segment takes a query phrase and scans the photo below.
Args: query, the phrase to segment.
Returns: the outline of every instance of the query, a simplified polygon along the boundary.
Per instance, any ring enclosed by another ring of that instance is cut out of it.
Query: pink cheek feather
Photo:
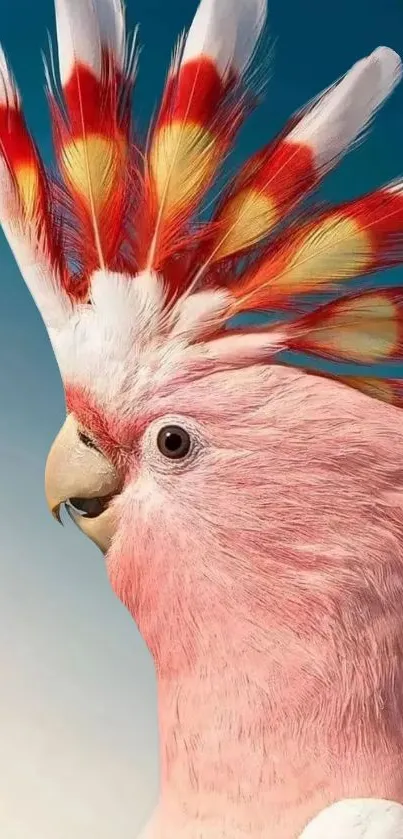
[[[138,417],[134,422],[122,422],[117,411],[107,412],[105,408],[97,403],[90,394],[81,387],[66,385],[65,390],[66,410],[74,415],[83,428],[90,429],[101,449],[114,464],[129,465],[136,447],[136,439],[142,431],[146,420],[140,421]]]
[[[235,835],[251,822],[258,837],[270,826],[276,839],[294,839],[311,817],[333,800],[353,795],[381,795],[403,801],[403,776],[401,772],[403,685],[401,615],[403,583],[401,459],[403,455],[403,435],[393,409],[337,385],[279,368],[266,378],[258,371],[221,376],[175,395],[178,412],[191,402],[193,415],[214,404],[214,420],[202,419],[212,447],[193,468],[174,475],[162,475],[149,464],[117,501],[120,528],[107,561],[113,590],[132,613],[153,656],[158,679],[161,750],[161,817],[181,834],[202,811],[214,834],[214,824],[232,826]],[[232,404],[224,398],[227,388],[232,390]]]

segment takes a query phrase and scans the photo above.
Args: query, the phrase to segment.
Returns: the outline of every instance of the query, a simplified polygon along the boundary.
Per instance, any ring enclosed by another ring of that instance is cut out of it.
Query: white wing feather
[[[310,822],[298,839],[403,839],[403,805],[382,799],[346,799],[340,801],[324,810]]]

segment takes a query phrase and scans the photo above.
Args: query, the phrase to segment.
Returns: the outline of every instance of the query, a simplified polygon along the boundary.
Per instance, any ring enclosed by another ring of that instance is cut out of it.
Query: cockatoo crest
[[[55,0],[61,92],[48,80],[58,174],[47,173],[24,121],[19,93],[2,53],[0,67],[0,219],[19,266],[47,326],[66,388],[89,388],[95,399],[130,410],[136,387],[143,395],[151,378],[165,388],[182,374],[201,376],[208,369],[277,362],[280,349],[298,350],[329,359],[365,364],[402,359],[403,289],[355,291],[354,280],[402,262],[403,182],[392,183],[349,203],[301,215],[300,203],[369,127],[373,116],[401,78],[401,61],[392,50],[381,46],[291,119],[282,134],[249,160],[225,190],[208,222],[200,218],[200,208],[254,101],[247,79],[266,18],[266,0],[202,0],[189,32],[176,49],[161,105],[143,151],[134,136],[131,114],[131,96],[136,70],[136,47],[127,40],[121,0]],[[402,404],[400,382],[364,378],[358,373],[344,382],[394,404]],[[229,329],[235,316],[270,310],[279,314],[268,326]],[[307,312],[308,295],[336,294],[336,298]],[[283,227],[291,210],[297,220]]]

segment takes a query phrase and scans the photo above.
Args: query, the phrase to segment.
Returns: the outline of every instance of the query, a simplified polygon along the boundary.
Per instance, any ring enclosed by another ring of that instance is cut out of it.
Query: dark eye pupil
[[[166,457],[173,459],[180,459],[185,457],[188,453],[191,446],[191,441],[187,432],[183,429],[177,426],[167,426],[159,431],[157,442],[160,452]]]
[[[165,437],[165,446],[167,450],[171,452],[175,452],[182,448],[182,438],[180,434],[175,432],[168,432]]]

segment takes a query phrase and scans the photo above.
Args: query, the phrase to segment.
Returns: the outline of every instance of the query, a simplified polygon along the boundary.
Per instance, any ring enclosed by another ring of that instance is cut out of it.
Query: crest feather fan
[[[122,0],[55,0],[61,91],[48,89],[57,163],[56,177],[46,171],[24,121],[19,93],[3,53],[0,58],[0,219],[20,268],[47,325],[64,378],[79,380],[83,370],[75,340],[79,323],[85,346],[109,341],[114,309],[122,314],[118,343],[111,351],[115,360],[141,335],[141,341],[171,342],[227,365],[276,362],[281,349],[303,351],[317,357],[365,365],[402,360],[402,289],[356,289],[355,280],[403,263],[403,189],[399,179],[353,201],[317,212],[303,212],[299,205],[369,128],[373,117],[401,79],[402,63],[394,51],[382,46],[363,59],[292,118],[281,135],[255,154],[228,185],[209,221],[200,218],[201,206],[255,100],[248,74],[266,21],[266,0],[202,0],[189,31],[177,46],[158,113],[145,148],[134,141],[130,101],[136,73],[136,43],[127,38]],[[361,374],[357,373],[339,380],[378,398],[400,405],[401,391],[397,378],[389,381]],[[275,314],[272,326],[232,328],[232,317],[260,311]],[[304,299],[330,292],[337,297],[307,313]],[[101,309],[109,314],[103,326],[98,315]],[[292,210],[293,222],[285,225]]]

